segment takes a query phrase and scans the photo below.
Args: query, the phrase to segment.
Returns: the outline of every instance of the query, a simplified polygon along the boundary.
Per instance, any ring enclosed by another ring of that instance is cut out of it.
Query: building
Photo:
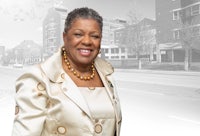
[[[185,58],[185,49],[191,46],[192,57],[191,60],[194,61],[200,61],[200,56],[199,52],[200,48],[199,40],[200,32],[200,0],[156,0],[156,15],[157,43],[158,43],[161,56],[161,61],[164,62],[183,62]]]
[[[124,28],[124,26],[128,23],[124,20],[120,19],[108,19],[104,18],[103,21],[103,31],[102,35],[103,35],[101,43],[103,45],[113,45],[114,43],[114,37],[115,39],[114,34],[115,30],[120,28]]]
[[[138,59],[138,57],[143,58],[148,58],[152,61],[153,60],[155,60],[154,55],[155,53],[156,55],[156,40],[155,35],[156,37],[155,21],[147,18],[145,18],[138,23],[139,24],[127,25],[123,28],[117,29],[115,32],[115,44],[120,48],[124,48],[125,52],[127,52],[127,56],[126,59],[130,59],[133,58]]]
[[[127,23],[125,20],[119,19],[105,19],[104,17],[103,22],[103,31],[102,35],[103,35],[101,43],[101,53],[102,51],[101,57],[108,59],[117,59],[126,58],[127,55],[126,54],[123,47],[122,48],[115,44],[116,39],[115,34],[115,32],[117,29],[124,28]]]
[[[64,25],[65,19],[67,15],[67,11],[65,8],[55,7],[54,7],[49,9],[47,14],[44,20],[43,21],[43,39],[44,57],[46,58],[50,56],[55,52],[56,52],[61,45],[63,45],[62,32],[63,34],[64,29]]]
[[[10,64],[18,64],[29,65],[36,64],[41,62],[43,58],[42,54],[42,50],[43,50],[41,45],[38,44],[31,40],[25,40],[18,45],[12,49],[12,53],[9,55],[13,55],[8,57],[10,57]]]

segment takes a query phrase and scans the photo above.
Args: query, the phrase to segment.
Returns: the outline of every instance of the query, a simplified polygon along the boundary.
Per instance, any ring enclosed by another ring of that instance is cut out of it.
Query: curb
[[[158,70],[153,70],[139,69],[141,70],[137,69],[115,69],[116,72],[125,72],[130,73],[128,72],[142,73],[157,74],[164,74],[175,75],[179,75],[194,76],[199,76],[200,78],[200,72],[188,71],[172,71]]]

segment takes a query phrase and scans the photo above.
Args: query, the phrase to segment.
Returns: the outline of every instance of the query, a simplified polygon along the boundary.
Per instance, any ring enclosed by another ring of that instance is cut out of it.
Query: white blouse
[[[113,106],[105,88],[106,87],[99,87],[91,88],[83,87],[79,87],[80,90],[83,96],[84,97],[93,118],[95,125],[95,129],[94,127],[95,132],[95,136],[114,136],[115,130],[115,115]]]

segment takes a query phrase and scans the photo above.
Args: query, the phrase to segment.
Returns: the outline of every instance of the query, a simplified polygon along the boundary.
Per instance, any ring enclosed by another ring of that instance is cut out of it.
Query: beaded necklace
[[[65,48],[63,47],[62,49],[63,53],[64,61],[66,64],[70,72],[71,71],[72,72],[74,76],[75,76],[81,80],[89,81],[90,80],[94,78],[95,74],[94,62],[93,64],[92,62],[91,68],[92,74],[88,76],[84,76],[79,74],[77,71],[78,70],[76,70],[72,67],[71,66],[71,65],[67,57],[67,54]]]

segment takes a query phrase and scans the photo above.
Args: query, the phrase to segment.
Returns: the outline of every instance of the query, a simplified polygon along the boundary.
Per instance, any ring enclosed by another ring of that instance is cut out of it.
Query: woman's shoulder
[[[43,73],[40,67],[41,67],[40,64],[35,64],[37,65],[26,66],[28,67],[24,68],[24,70],[18,78],[17,80],[31,78],[42,78],[43,77]]]

